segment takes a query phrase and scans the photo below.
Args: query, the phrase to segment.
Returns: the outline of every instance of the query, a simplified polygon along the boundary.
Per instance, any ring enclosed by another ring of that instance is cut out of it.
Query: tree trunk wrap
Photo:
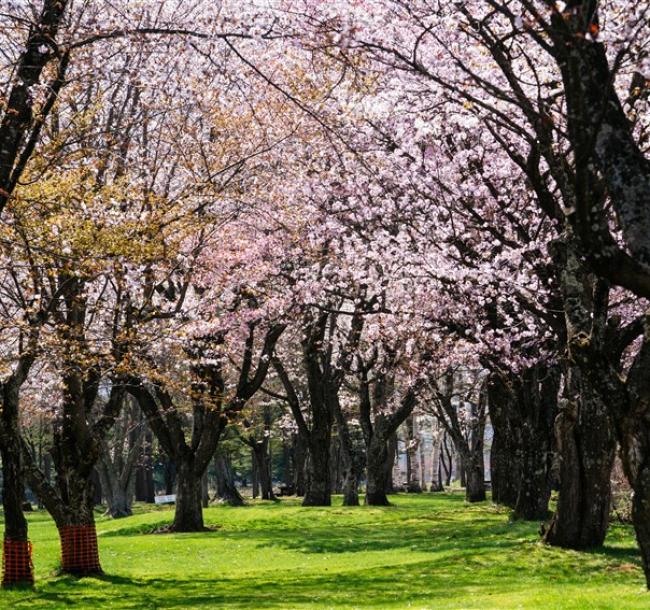
[[[96,529],[94,524],[86,524],[82,525],[67,525],[59,527],[59,534],[61,542],[62,558],[62,572],[72,574],[79,575],[102,574],[101,564],[100,566]]]
[[[33,585],[34,581],[34,570],[32,560],[32,543],[28,540],[18,540],[5,538],[3,542],[3,572],[2,587],[24,584]]]

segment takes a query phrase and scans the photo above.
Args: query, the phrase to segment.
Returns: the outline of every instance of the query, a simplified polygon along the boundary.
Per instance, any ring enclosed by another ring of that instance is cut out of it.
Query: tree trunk
[[[24,501],[24,482],[21,465],[21,451],[19,446],[18,431],[13,425],[11,432],[7,432],[3,421],[3,437],[0,446],[0,452],[2,457],[4,526],[3,556],[4,560],[2,586],[6,587],[16,585],[32,585],[34,581],[33,567],[31,557],[31,545],[28,539],[28,525],[24,515],[22,506]],[[7,408],[5,399],[5,410]]]
[[[306,491],[306,485],[305,474],[306,468],[307,446],[306,441],[300,433],[297,433],[294,438],[294,449],[293,453],[294,463],[294,485],[295,495],[301,497],[305,495]]]
[[[109,506],[109,513],[114,518],[119,518],[132,515],[132,506],[129,489],[124,489],[118,486],[113,492]]]
[[[283,492],[284,495],[293,495],[295,492],[294,482],[295,478],[294,466],[295,468],[295,458],[293,445],[289,443],[287,437],[283,436],[282,444],[283,456],[283,461],[282,480],[284,489]]]
[[[201,493],[202,495],[201,500],[202,508],[207,508],[209,505],[209,489],[208,470],[206,470],[201,478]]]
[[[406,419],[406,446],[407,468],[407,491],[410,493],[421,493],[422,489],[419,482],[418,467],[418,449],[419,441],[417,437],[417,432],[414,417],[411,416]]]
[[[193,460],[188,458],[180,458],[177,463],[177,482],[175,512],[172,530],[180,532],[196,532],[205,530],[202,511],[202,488],[201,484],[202,474],[195,473]]]
[[[554,441],[553,425],[557,412],[557,399],[560,377],[559,370],[537,365],[525,371],[516,384],[515,394],[517,410],[514,415],[520,428],[521,442],[519,447],[520,483],[514,513],[515,519],[540,520],[547,518],[551,489],[551,471]]]
[[[340,450],[340,443],[338,438],[334,437],[330,445],[330,470],[331,492],[334,494],[338,494],[342,493],[342,474]]]
[[[255,452],[251,447],[251,476],[252,494],[252,498],[255,499],[260,495],[259,466],[255,454]]]
[[[637,541],[641,552],[643,569],[645,575],[647,588],[650,589],[650,467],[646,460],[646,465],[641,468],[635,481],[632,514]]]
[[[129,484],[125,487],[121,485],[120,478],[108,456],[103,456],[98,463],[97,470],[108,508],[107,513],[114,518],[120,518],[132,515],[131,508],[132,504],[129,492]]]
[[[305,506],[331,506],[331,491],[329,461],[330,455],[330,431],[328,427],[321,431],[314,425],[309,444],[308,479],[308,487],[302,505]]]
[[[504,384],[503,380],[497,375],[492,374],[488,383],[488,406],[493,432],[493,436],[490,459],[492,498],[493,502],[512,508],[516,506],[521,468],[519,463],[520,453],[517,448],[519,444],[518,439],[518,433],[509,414],[511,396]]]
[[[384,487],[385,494],[391,494],[395,493],[395,487],[393,477],[393,471],[397,457],[398,443],[397,434],[394,432],[389,435],[387,443],[387,452],[384,464],[385,478],[385,489]]]
[[[164,473],[165,495],[169,495],[173,494],[176,482],[176,466],[173,460],[169,456],[165,455],[164,462]]]
[[[615,454],[615,439],[608,411],[603,403],[588,386],[584,377],[579,377],[580,396],[564,400],[555,424],[556,438],[560,461],[560,481],[558,506],[545,537],[545,543],[566,548],[581,549],[602,546],[608,529],[611,494],[610,478]],[[578,383],[579,371],[569,371],[567,384]]]
[[[216,460],[217,492],[218,497],[227,503],[232,506],[244,506],[244,501],[235,484],[232,468],[230,461],[227,455],[218,452]]]
[[[394,457],[391,455],[389,445],[391,443],[386,441],[381,433],[377,430],[378,426],[375,424],[375,430],[366,451],[367,486],[366,491],[365,502],[367,505],[380,506],[386,506],[390,505],[386,492],[387,486],[387,474],[388,470],[387,466],[390,462],[390,472],[392,472]]]
[[[135,497],[138,502],[155,503],[155,494],[153,478],[153,434],[150,429],[145,420],[141,425],[145,426],[144,441],[141,448],[140,461],[136,468],[135,483]]]
[[[261,498],[265,500],[276,500],[272,486],[271,465],[271,460],[268,451],[268,439],[266,438],[261,442],[255,443],[252,447],[252,452],[256,465],[255,469],[261,490]]]
[[[548,462],[548,450],[539,437],[531,431],[524,432],[524,446],[521,453],[521,479],[516,504],[514,510],[514,518],[525,520],[545,520],[548,516],[548,506],[550,498],[551,488],[549,475],[550,469]]]
[[[312,428],[309,438],[308,485],[302,506],[331,506],[330,457],[331,433],[331,417],[328,405],[312,405]]]
[[[420,487],[423,491],[427,489],[426,480],[426,461],[424,449],[424,444],[422,441],[419,446],[419,454],[418,452],[419,461]]]
[[[480,455],[476,453],[468,457],[463,461],[466,465],[466,498],[468,502],[480,502],[486,500],[484,463],[482,457],[482,451]]]
[[[461,486],[465,488],[467,484],[465,462],[465,460],[461,451],[456,446],[455,456],[456,454],[456,469],[458,474],[458,478]]]
[[[356,457],[354,445],[351,433],[337,398],[333,406],[337,423],[339,446],[339,452],[342,469],[342,476],[343,506],[359,506],[358,484],[360,475]]]
[[[453,472],[453,462],[451,448],[450,450],[448,436],[449,435],[445,434],[443,443],[444,453],[441,453],[441,457],[446,456],[446,463],[443,458],[443,464],[445,471],[445,484],[448,488],[451,484],[451,480]]]
[[[85,476],[74,469],[65,470],[57,467],[58,488],[65,491],[66,502],[53,510],[49,505],[48,510],[53,516],[58,529],[61,544],[62,556],[61,569],[62,573],[84,576],[103,574],[100,564],[98,546],[94,517],[94,488],[91,475]]]

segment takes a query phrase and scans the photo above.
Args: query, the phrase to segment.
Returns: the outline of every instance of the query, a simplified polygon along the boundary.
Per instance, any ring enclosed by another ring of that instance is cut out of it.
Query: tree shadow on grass
[[[458,603],[465,608],[480,608],[479,602],[472,606],[474,598],[484,598],[505,592],[524,595],[546,585],[550,575],[556,586],[575,584],[588,577],[589,567],[567,575],[563,571],[522,574],[523,566],[510,563],[506,554],[489,562],[477,563],[475,553],[466,551],[458,556],[433,553],[430,559],[403,563],[328,572],[328,568],[321,568],[318,573],[304,571],[279,573],[273,570],[260,574],[243,573],[235,577],[208,576],[204,574],[180,578],[176,575],[136,578],[118,575],[104,578],[109,587],[75,587],[64,579],[46,583],[32,600],[44,605],[28,604],[16,607],[95,608],[115,607],[140,610],[153,609],[186,610],[192,608],[299,608],[308,606],[322,608],[369,608],[390,606],[403,607],[409,605],[436,608]]]

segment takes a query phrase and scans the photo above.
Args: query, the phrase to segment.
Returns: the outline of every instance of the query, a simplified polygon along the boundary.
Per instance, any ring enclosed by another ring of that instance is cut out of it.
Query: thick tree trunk
[[[548,506],[550,498],[551,488],[549,475],[550,471],[548,449],[537,435],[529,431],[528,433],[524,432],[524,446],[521,453],[521,479],[516,504],[514,510],[514,518],[524,520],[542,520],[548,518]]]
[[[119,518],[132,515],[132,504],[129,489],[124,489],[118,486],[113,492],[109,504],[109,513],[114,518]]]
[[[475,454],[467,457],[464,461],[467,467],[466,472],[466,498],[468,502],[480,502],[486,500],[485,479],[484,464],[481,451],[481,455]]]
[[[271,461],[268,449],[268,440],[265,439],[264,441],[257,443],[253,446],[253,455],[256,465],[256,472],[259,482],[259,486],[261,490],[261,498],[265,500],[275,500],[272,484],[271,465]]]
[[[339,450],[342,472],[342,480],[343,506],[359,506],[359,501],[358,486],[360,475],[357,457],[355,454],[355,449],[351,433],[337,398],[333,406],[337,425],[339,446]]]
[[[387,506],[390,504],[386,494],[387,482],[387,463],[390,462],[390,472],[392,473],[393,460],[389,448],[389,442],[377,431],[374,432],[366,451],[367,488],[366,491],[365,502],[367,505],[380,506]]]
[[[94,487],[91,476],[85,476],[72,469],[65,472],[57,468],[58,488],[65,491],[65,503],[53,510],[49,505],[48,510],[53,516],[57,526],[61,543],[62,558],[61,565],[61,572],[78,576],[89,576],[103,573],[100,563],[94,516]]]
[[[319,427],[314,425],[310,436],[309,447],[308,478],[308,487],[302,505],[305,506],[331,506],[331,489],[329,459],[330,459],[330,427],[323,425]]]
[[[231,463],[227,455],[218,452],[216,462],[217,488],[217,494],[220,499],[232,506],[244,506],[244,501],[235,484]]]
[[[493,434],[490,460],[492,497],[493,502],[514,508],[517,500],[520,472],[517,432],[509,420],[508,411],[510,396],[502,381],[498,375],[491,375],[488,385],[488,405]]]
[[[359,506],[358,479],[358,475],[354,466],[345,463],[343,471],[343,506]]]
[[[180,458],[177,464],[177,479],[175,513],[172,529],[179,532],[196,532],[205,530],[202,509],[202,488],[201,483],[202,473],[195,473],[193,459]]]
[[[110,461],[110,457],[106,456],[101,458],[98,464],[98,472],[108,507],[108,513],[114,518],[120,518],[132,515],[132,502],[131,487],[128,480],[124,486],[119,475]]]
[[[538,365],[523,372],[520,379],[514,380],[512,394],[512,409],[510,409],[510,423],[518,428],[516,436],[518,444],[519,487],[514,512],[514,518],[528,520],[540,520],[548,517],[548,505],[550,500],[554,441],[553,426],[556,415],[560,377],[559,370]]]
[[[516,504],[518,492],[518,479],[520,470],[519,459],[519,454],[514,448],[513,439],[504,438],[504,432],[495,428],[490,457],[492,497],[493,502],[513,508]]]
[[[555,422],[556,438],[560,461],[560,481],[558,506],[545,537],[545,543],[566,548],[581,549],[600,546],[604,542],[608,527],[611,495],[610,479],[615,453],[615,439],[607,408],[581,378],[580,382],[581,392],[578,400],[568,399],[563,401],[562,409]],[[578,375],[576,370],[569,374],[569,384],[573,375]]]
[[[3,556],[4,560],[2,586],[6,587],[17,585],[32,585],[34,581],[33,567],[31,559],[31,546],[28,539],[28,525],[24,515],[22,506],[24,501],[24,482],[21,464],[21,451],[19,445],[17,428],[7,435],[7,429],[3,429],[3,436],[0,448],[2,458],[4,525]]]

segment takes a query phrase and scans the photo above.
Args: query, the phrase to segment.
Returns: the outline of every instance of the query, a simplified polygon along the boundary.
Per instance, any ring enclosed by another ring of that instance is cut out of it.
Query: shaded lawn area
[[[650,608],[650,595],[646,591],[631,528],[613,525],[604,548],[590,553],[557,550],[538,544],[538,523],[509,522],[509,513],[486,503],[468,506],[460,493],[392,496],[394,506],[383,508],[344,508],[338,497],[333,508],[301,508],[296,500],[252,504],[244,508],[216,507],[205,510],[206,523],[220,528],[209,533],[151,535],[146,532],[171,520],[170,509],[137,507],[138,514],[122,520],[98,519],[100,550],[106,577],[79,579],[55,576],[59,554],[58,536],[52,521],[42,512],[30,515],[30,533],[34,548],[37,582],[36,590],[0,592],[0,608],[176,609],[249,608],[434,608],[493,609],[516,608]]]

